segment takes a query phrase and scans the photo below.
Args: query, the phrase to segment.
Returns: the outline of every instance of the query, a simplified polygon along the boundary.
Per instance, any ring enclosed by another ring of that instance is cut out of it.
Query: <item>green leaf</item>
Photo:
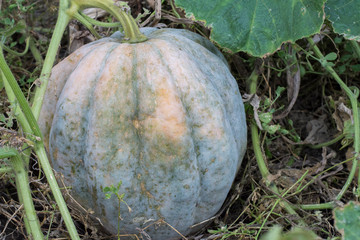
[[[336,33],[341,34],[347,39],[360,41],[360,1],[356,0],[327,0],[325,7],[325,12],[328,19],[332,22],[333,28]]]
[[[9,47],[11,48],[17,45],[17,42],[11,42]]]
[[[355,240],[359,239],[360,233],[360,220],[359,222],[360,214],[360,204],[357,202],[349,202],[345,207],[339,208],[335,208],[333,213],[335,221],[335,226],[338,231],[342,234],[344,240]]]
[[[121,200],[125,197],[125,193],[122,193],[121,196],[120,194],[118,198]]]
[[[350,66],[351,69],[355,72],[360,72],[360,64],[358,64]]]
[[[283,42],[291,41],[292,42],[319,32],[322,24],[324,15],[323,8],[325,0],[262,0],[258,1],[248,0],[209,0],[205,1],[183,0],[175,0],[175,4],[185,10],[187,17],[204,22],[206,26],[212,28],[212,30],[210,38],[222,46],[234,52],[243,51],[255,56],[262,56],[275,51],[280,47]]]
[[[326,57],[325,57],[321,59],[320,60],[321,65],[325,68],[328,66],[332,67],[336,65],[335,64],[331,62],[327,61]],[[331,56],[330,57],[331,59]]]
[[[275,92],[276,94],[276,98],[278,98],[286,88],[284,87],[279,86],[279,88],[278,86]]]
[[[332,52],[328,54],[325,56],[325,59],[329,61],[333,61],[336,60],[337,56],[336,53]]]
[[[259,118],[262,123],[267,124],[271,122],[273,118],[273,115],[271,113],[267,112],[263,113],[261,113],[259,114]]]
[[[6,120],[6,119],[5,115],[1,113],[0,116],[0,122],[5,122]]]
[[[280,128],[280,125],[278,124],[274,125],[267,125],[263,126],[266,131],[270,134],[271,134],[271,135],[276,133]]]
[[[285,135],[289,134],[289,131],[285,129],[281,128],[280,127],[279,132],[284,135]]]

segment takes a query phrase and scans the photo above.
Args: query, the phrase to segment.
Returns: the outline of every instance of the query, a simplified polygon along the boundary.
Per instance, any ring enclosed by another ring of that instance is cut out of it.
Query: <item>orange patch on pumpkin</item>
[[[157,106],[155,112],[155,118],[154,120],[157,127],[157,130],[161,132],[171,140],[175,140],[180,138],[184,136],[187,132],[187,128],[185,118],[185,113],[179,97],[175,94],[173,90],[163,89],[158,89],[157,94]]]

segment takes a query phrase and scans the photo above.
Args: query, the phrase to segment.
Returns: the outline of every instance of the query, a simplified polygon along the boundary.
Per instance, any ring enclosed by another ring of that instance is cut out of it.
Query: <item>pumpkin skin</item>
[[[220,209],[230,189],[245,152],[247,140],[245,116],[242,100],[235,80],[231,74],[223,56],[209,40],[187,30],[171,29],[141,28],[141,30],[149,39],[144,42],[135,44],[121,43],[122,34],[116,33],[111,37],[102,39],[86,45],[73,53],[53,68],[40,116],[39,122],[54,169],[63,175],[65,184],[72,187],[71,194],[85,209],[91,208],[107,230],[117,234],[118,204],[115,196],[107,200],[102,190],[105,186],[116,185],[122,181],[119,193],[125,193],[124,199],[133,211],[129,212],[125,204],[121,204],[121,216],[120,229],[122,233],[135,233],[161,218],[180,232],[185,235],[194,231],[191,226],[211,217]],[[176,239],[181,237],[165,223],[157,227],[153,225],[145,230],[153,239]]]

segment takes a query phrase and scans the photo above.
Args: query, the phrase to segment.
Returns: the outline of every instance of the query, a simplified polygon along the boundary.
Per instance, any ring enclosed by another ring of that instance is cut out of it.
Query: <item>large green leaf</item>
[[[360,41],[360,0],[329,0],[326,2],[325,11],[328,19],[332,22],[333,28],[335,32],[343,35],[348,39]]]
[[[340,231],[342,235],[344,240],[358,240],[360,235],[360,207],[359,203],[350,202],[349,204],[342,208],[337,208],[334,210],[335,226],[336,227],[338,231]]]
[[[212,28],[211,39],[215,41],[223,47],[228,49],[234,52],[243,51],[255,56],[262,56],[275,51],[280,47],[283,42],[290,41],[294,42],[299,39],[319,32],[324,18],[323,8],[325,0],[175,0],[175,4],[185,10],[187,17],[195,18],[197,20],[204,21],[207,26]]]

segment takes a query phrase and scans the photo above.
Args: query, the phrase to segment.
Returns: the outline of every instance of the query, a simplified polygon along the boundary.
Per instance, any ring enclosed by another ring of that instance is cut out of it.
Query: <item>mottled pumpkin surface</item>
[[[221,207],[229,191],[243,157],[247,142],[245,117],[241,96],[236,82],[230,73],[224,57],[209,41],[194,33],[184,30],[145,28],[140,30],[147,35],[150,40],[135,44],[120,43],[121,34],[116,34],[109,38],[105,38],[82,47],[54,67],[39,120],[54,169],[64,175],[64,182],[71,187],[71,195],[86,209],[91,208],[109,231],[117,234],[118,203],[116,198],[106,199],[102,188],[122,182],[120,193],[125,193],[124,199],[133,211],[129,212],[125,204],[121,204],[121,233],[138,233],[137,228],[143,228],[157,220],[162,219],[185,235],[192,232],[191,226],[213,216]],[[159,227],[150,227],[145,230],[154,240],[175,239],[180,236],[164,223]]]

